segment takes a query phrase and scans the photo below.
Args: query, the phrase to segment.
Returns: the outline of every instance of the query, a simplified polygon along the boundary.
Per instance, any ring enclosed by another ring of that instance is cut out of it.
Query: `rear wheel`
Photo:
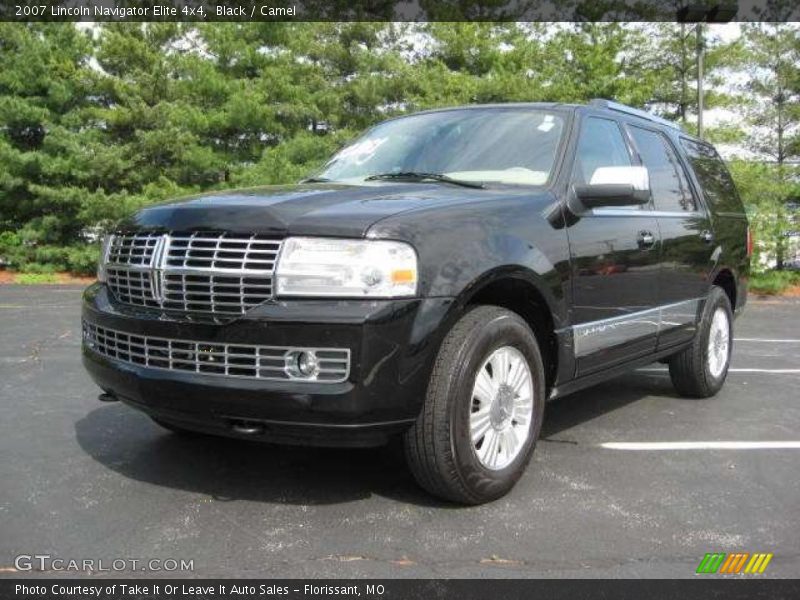
[[[436,360],[422,411],[414,425],[405,435],[405,452],[411,470],[421,486],[438,497],[465,504],[479,504],[493,500],[507,493],[521,476],[530,459],[541,427],[545,392],[543,363],[535,336],[523,319],[516,314],[500,307],[480,306],[472,310],[459,320],[445,338]]]
[[[715,395],[722,387],[725,381],[729,366],[733,340],[731,304],[723,288],[713,286],[705,305],[695,340],[689,348],[670,358],[669,363],[670,375],[675,389],[682,395],[690,397],[703,398]]]

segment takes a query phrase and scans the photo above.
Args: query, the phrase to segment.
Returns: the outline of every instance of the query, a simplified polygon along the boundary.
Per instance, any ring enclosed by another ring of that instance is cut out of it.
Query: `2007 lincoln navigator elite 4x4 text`
[[[742,205],[725,166],[711,146],[646,113],[601,99],[588,105],[520,104],[463,107],[420,113],[381,123],[334,156],[318,175],[297,185],[220,192],[144,209],[105,240],[98,282],[86,290],[83,308],[83,361],[107,400],[117,399],[141,410],[168,429],[315,445],[377,445],[402,435],[409,465],[419,483],[433,494],[462,503],[483,503],[507,493],[525,469],[541,429],[545,402],[656,360],[667,362],[676,389],[687,396],[710,397],[723,386],[731,356],[733,315],[744,308],[751,242]]]

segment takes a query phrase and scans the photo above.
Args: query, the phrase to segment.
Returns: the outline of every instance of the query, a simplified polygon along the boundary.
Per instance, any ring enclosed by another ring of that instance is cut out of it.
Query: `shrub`
[[[58,270],[55,265],[51,264],[35,262],[27,262],[22,264],[19,270],[23,271],[23,274],[46,275],[54,275],[57,270]]]
[[[67,248],[66,266],[68,271],[75,274],[86,275],[91,275],[96,272],[99,255],[99,246],[96,244],[81,246]]]
[[[749,282],[749,288],[751,292],[759,294],[774,295],[781,294],[789,288],[796,285],[800,285],[800,273],[791,271],[769,271],[761,273],[755,273],[751,275]]]
[[[75,274],[84,275],[91,275],[95,273],[99,254],[99,245],[82,243],[69,246],[41,245],[26,244],[9,242],[11,236],[2,236],[0,240],[0,254],[11,269],[25,273],[42,274],[50,274],[60,271],[68,271]]]
[[[66,247],[62,247],[50,245],[42,245],[32,248],[32,255],[31,262],[49,265],[52,265],[54,270],[65,270],[66,266],[66,261],[68,252]],[[30,269],[22,268],[26,271]]]
[[[4,254],[20,246],[21,241],[18,235],[14,232],[9,231],[0,232],[0,255]]]

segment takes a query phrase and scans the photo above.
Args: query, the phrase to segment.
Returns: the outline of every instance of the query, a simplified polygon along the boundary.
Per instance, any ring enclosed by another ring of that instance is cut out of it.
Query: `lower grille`
[[[350,350],[338,348],[309,348],[262,346],[195,341],[136,335],[95,325],[83,321],[83,338],[85,346],[99,354],[123,362],[158,369],[191,372],[210,375],[268,380],[337,383],[347,380],[350,368]],[[318,370],[314,377],[298,377],[293,374],[292,359],[299,352],[310,352],[317,358]]]

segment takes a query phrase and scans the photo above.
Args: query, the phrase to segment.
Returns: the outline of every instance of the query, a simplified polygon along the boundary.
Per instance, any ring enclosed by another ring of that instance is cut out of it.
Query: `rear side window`
[[[629,126],[630,133],[634,140],[644,165],[648,170],[654,206],[656,211],[695,211],[697,207],[685,174],[672,147],[662,134],[634,126]]]
[[[714,148],[709,145],[693,141],[685,138],[681,138],[681,143],[687,154],[690,163],[701,186],[704,195],[709,205],[714,207],[717,211],[736,212],[744,212],[731,177],[724,163]]]
[[[589,183],[596,169],[602,167],[625,166],[631,166],[630,156],[620,129],[616,122],[607,119],[592,117],[584,120],[579,138],[573,175],[573,180],[580,183]]]

